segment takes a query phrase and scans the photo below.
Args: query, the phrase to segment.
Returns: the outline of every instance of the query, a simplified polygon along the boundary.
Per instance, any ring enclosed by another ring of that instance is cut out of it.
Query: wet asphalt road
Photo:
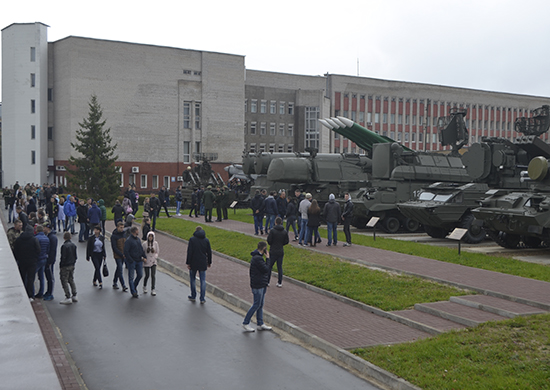
[[[114,263],[110,246],[108,250],[108,263],[111,275],[106,279],[102,290],[92,286],[93,265],[85,260],[85,243],[77,243],[77,235],[72,239],[79,248],[75,276],[79,302],[67,306],[58,304],[64,297],[59,281],[58,260],[56,264],[56,282],[53,301],[45,302],[88,388],[92,390],[111,389],[157,390],[162,389],[241,389],[245,388],[323,390],[342,388],[367,390],[377,388],[336,365],[321,358],[294,344],[283,341],[272,331],[244,333],[241,327],[243,317],[207,298],[207,304],[191,303],[186,299],[189,291],[186,285],[161,272],[157,272],[157,297],[142,293],[142,282],[139,287],[140,299],[133,299],[130,294],[111,288]],[[63,238],[58,234],[60,246]]]

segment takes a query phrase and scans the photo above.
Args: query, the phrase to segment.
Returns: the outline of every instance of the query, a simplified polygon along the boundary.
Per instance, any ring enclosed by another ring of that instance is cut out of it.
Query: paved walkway
[[[265,310],[339,347],[346,349],[357,347],[405,342],[427,337],[429,334],[313,291],[292,283],[283,282],[283,288],[269,287],[266,299]],[[546,309],[550,309],[550,283],[493,272],[402,254],[356,245],[349,247],[327,247],[323,244],[310,249],[331,254],[369,265],[421,276],[520,302],[526,302]],[[207,281],[231,294],[248,301],[252,299],[248,278],[248,266],[217,256],[213,259],[213,266],[207,273]],[[159,233],[157,236],[161,249],[160,257],[177,266],[185,269],[185,254],[187,248],[185,242]],[[202,219],[190,218],[186,216],[180,217],[203,224],[207,232],[209,226],[254,235],[254,225],[231,220],[227,220],[220,223],[204,224]],[[294,241],[290,245],[298,245]]]

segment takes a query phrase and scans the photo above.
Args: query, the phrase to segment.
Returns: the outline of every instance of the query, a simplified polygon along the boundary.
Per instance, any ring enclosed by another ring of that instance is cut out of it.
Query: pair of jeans
[[[155,291],[156,281],[156,265],[154,265],[150,267],[142,267],[144,268],[145,274],[143,285],[144,289],[147,285],[147,283],[150,276],[151,276],[151,289]]]
[[[79,242],[84,241],[85,241],[89,238],[88,235],[88,226],[86,222],[80,222],[79,238]]]
[[[46,296],[53,295],[54,286],[55,282],[54,275],[54,263],[50,264],[46,264],[45,269],[45,275],[47,283],[47,289],[45,295]]]
[[[296,226],[296,218],[288,218],[286,222],[286,230],[287,234],[289,231],[289,229],[291,226],[294,233],[295,239],[299,238],[298,237],[298,232]]]
[[[265,230],[266,234],[269,230],[273,228],[276,216],[275,214],[267,214],[266,217]]]
[[[327,229],[328,241],[328,245],[332,245],[333,240],[335,245],[337,244],[337,223],[335,223],[327,222]]]
[[[259,213],[258,214],[254,214],[254,221],[255,233],[256,235],[260,232],[264,233],[263,232],[263,214]]]
[[[180,213],[181,203],[182,203],[181,201],[177,201],[176,204],[176,215],[179,215]]]
[[[91,256],[92,261],[95,269],[94,275],[93,282],[99,282],[99,284],[102,284],[102,281],[101,266],[103,262],[103,256],[101,252],[93,252]]]
[[[69,217],[68,218],[68,223],[67,230],[68,230],[72,233],[70,234],[75,234],[75,216],[71,216]]]
[[[156,211],[152,211],[150,214],[151,221],[152,231],[155,231],[156,222],[157,218],[157,214],[158,215]]]
[[[48,260],[44,260],[42,261],[38,261],[36,265],[36,274],[38,278],[39,282],[39,291],[37,295],[36,293],[36,296],[41,297],[43,297],[45,288],[45,268],[47,261]],[[34,295],[34,283],[33,285],[32,291]]]
[[[256,313],[257,323],[258,327],[264,324],[263,319],[263,309],[267,287],[256,289],[252,288],[253,298],[254,299],[253,304],[247,313],[243,322],[244,326],[250,323],[252,316]]]
[[[206,283],[205,281],[206,271],[202,271],[192,270],[193,269],[189,270],[190,285],[191,293],[190,297],[193,299],[197,298],[196,297],[196,276],[197,272],[199,273],[200,285],[200,301],[205,301]]]
[[[307,240],[306,240],[310,245],[314,245],[321,240],[320,237],[318,230],[318,226],[314,226],[316,227],[308,227],[307,230]]]
[[[299,240],[299,244],[302,244],[306,242],[309,235],[308,228],[307,223],[308,225],[308,219],[306,219],[302,218],[300,228]]]
[[[123,270],[124,260],[120,258],[115,258],[116,265],[116,269],[114,275],[113,281],[113,285],[117,285],[117,284],[120,280],[120,283],[123,288],[126,287],[123,276]]]
[[[137,288],[141,279],[143,275],[143,262],[139,261],[137,262],[131,261],[127,261],[128,275],[129,287],[132,295],[137,295]],[[136,276],[134,280],[134,271]]]
[[[268,283],[271,279],[271,275],[272,269],[275,263],[277,264],[278,276],[278,284],[282,284],[283,274],[283,270],[282,265],[284,256],[284,252],[278,253],[274,253],[270,252],[270,261],[268,277]]]

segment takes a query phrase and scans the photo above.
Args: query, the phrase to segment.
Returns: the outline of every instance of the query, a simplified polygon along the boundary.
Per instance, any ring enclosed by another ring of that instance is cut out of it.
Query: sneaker
[[[351,244],[346,242],[346,243],[343,244],[344,247],[351,246]]]
[[[194,302],[196,301],[196,299],[190,296],[188,296],[189,301]]]
[[[43,299],[45,301],[50,301],[54,299],[53,295],[45,295]]]
[[[154,296],[156,296],[156,292],[155,289],[152,289],[151,291],[151,295]]]
[[[97,287],[98,286],[97,282],[94,281],[93,284],[94,287]]]
[[[29,300],[31,302],[35,301],[34,300],[34,298],[30,297]]]
[[[272,327],[268,326],[264,324],[261,325],[256,328],[260,331],[268,330],[272,330]]]
[[[248,324],[244,324],[242,325],[245,331],[248,332],[255,332],[255,329],[253,328]]]
[[[36,299],[41,299],[43,298],[43,294],[37,294],[33,297]]]
[[[113,289],[119,289],[119,286],[117,284],[113,284],[112,288],[113,286]]]
[[[334,241],[333,246],[337,246],[337,242],[335,242]]]
[[[327,243],[326,246],[329,247],[332,245]]]
[[[128,291],[128,287],[124,286],[123,287],[123,292],[127,292]]]
[[[64,300],[60,301],[60,304],[67,305],[72,304],[73,302],[71,298],[65,298]]]
[[[282,284],[281,283],[277,283],[276,286],[280,288],[282,287]]]
[[[73,296],[72,297],[72,302],[74,303],[78,302],[78,299],[76,295],[75,295]]]
[[[99,289],[102,289],[103,287],[102,283],[99,284]]]
[[[146,286],[144,286],[143,288],[143,292],[145,295],[148,291]]]
[[[136,293],[131,295],[133,296],[132,297],[137,299],[138,297],[139,299],[139,295]]]
[[[201,300],[200,303],[200,304],[204,304],[207,302],[205,300]]]

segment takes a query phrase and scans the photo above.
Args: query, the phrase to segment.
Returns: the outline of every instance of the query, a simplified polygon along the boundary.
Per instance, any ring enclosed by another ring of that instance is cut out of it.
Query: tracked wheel
[[[521,239],[526,247],[529,248],[537,248],[541,246],[542,242],[542,241],[540,238],[531,236],[522,236]]]
[[[461,228],[467,229],[467,231],[463,237],[463,241],[467,243],[474,244],[480,243],[485,239],[486,233],[485,229],[481,226],[475,224],[475,217],[471,213],[467,213],[462,219],[459,225],[460,229]]]
[[[505,248],[512,249],[516,249],[521,241],[521,236],[519,235],[506,233],[501,231],[487,231],[488,235],[499,245]]]

